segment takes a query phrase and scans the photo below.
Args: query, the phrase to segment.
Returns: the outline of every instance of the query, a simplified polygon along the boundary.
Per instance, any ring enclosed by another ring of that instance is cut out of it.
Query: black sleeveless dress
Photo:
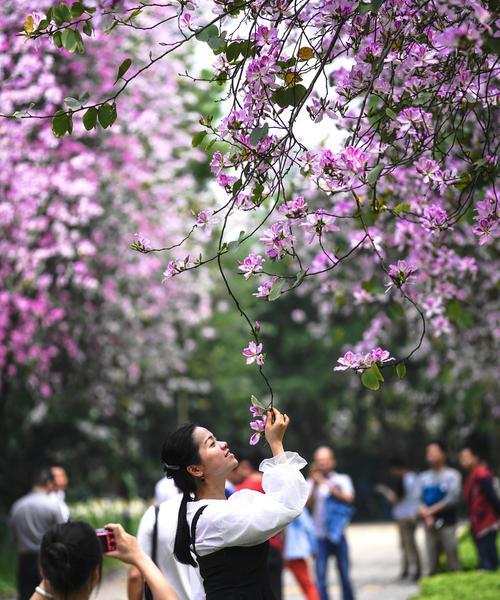
[[[277,600],[271,590],[268,578],[267,560],[269,541],[250,547],[242,547],[236,546],[224,548],[205,556],[198,556],[195,545],[196,525],[206,506],[200,508],[194,515],[191,527],[191,546],[196,556],[203,582],[206,596],[206,600]]]

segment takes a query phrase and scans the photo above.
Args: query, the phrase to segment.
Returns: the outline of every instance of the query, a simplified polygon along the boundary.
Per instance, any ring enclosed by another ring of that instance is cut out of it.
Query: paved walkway
[[[418,591],[418,586],[410,583],[401,583],[396,581],[400,569],[398,539],[396,527],[391,524],[354,525],[349,528],[348,537],[351,551],[352,575],[357,600],[408,600]],[[100,590],[95,600],[126,600],[126,571],[120,570],[102,582]],[[289,572],[285,572],[285,600],[301,600],[303,597],[293,577]],[[330,568],[331,600],[341,600],[341,595],[333,560]],[[419,539],[421,549],[423,540]]]

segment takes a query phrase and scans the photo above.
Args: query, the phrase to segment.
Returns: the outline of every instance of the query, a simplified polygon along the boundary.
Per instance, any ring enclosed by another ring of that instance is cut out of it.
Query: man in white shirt
[[[204,600],[205,596],[198,570],[190,566],[178,562],[173,555],[179,508],[182,497],[179,493],[172,498],[163,502],[158,507],[150,506],[144,514],[140,522],[137,537],[139,544],[148,556],[152,556],[153,541],[155,525],[155,509],[158,508],[157,520],[156,564],[172,585],[181,600]],[[143,594],[143,580],[139,572],[131,569],[129,573],[128,594],[128,600],[142,600]]]
[[[317,449],[314,455],[314,462],[309,481],[310,493],[307,505],[312,513],[316,534],[318,538],[318,555],[316,559],[316,570],[317,582],[320,593],[321,600],[329,600],[327,585],[327,564],[330,556],[335,556],[343,592],[343,600],[354,600],[353,592],[349,576],[349,557],[346,536],[342,534],[339,543],[332,543],[327,537],[326,510],[326,499],[331,496],[340,503],[351,505],[354,501],[355,494],[351,478],[345,474],[335,472],[336,464],[335,455],[331,448],[324,446]]]

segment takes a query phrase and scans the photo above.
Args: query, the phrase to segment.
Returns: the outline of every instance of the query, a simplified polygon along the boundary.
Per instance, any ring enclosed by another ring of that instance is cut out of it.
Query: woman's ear
[[[187,467],[186,466],[186,471],[191,475],[197,479],[199,480],[203,480],[204,476],[203,470],[201,466],[199,465],[191,465]]]

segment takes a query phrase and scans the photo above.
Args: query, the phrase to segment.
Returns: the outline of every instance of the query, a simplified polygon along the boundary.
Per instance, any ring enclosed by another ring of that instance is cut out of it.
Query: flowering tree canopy
[[[129,56],[115,63],[114,86],[82,91],[53,107],[26,106],[14,116],[20,120],[51,119],[53,133],[60,138],[78,128],[90,130],[129,123],[121,107],[123,94],[139,85],[160,60],[167,64],[177,50],[193,39],[214,53],[211,82],[225,91],[222,119],[204,113],[191,145],[214,150],[210,167],[220,191],[218,204],[202,205],[186,236],[201,228],[216,241],[214,253],[168,258],[164,276],[168,284],[180,275],[216,260],[228,292],[248,323],[251,339],[242,355],[262,371],[265,358],[263,333],[246,313],[227,276],[227,258],[244,243],[251,244],[251,252],[241,261],[233,260],[233,269],[254,285],[250,293],[270,303],[293,291],[313,294],[323,320],[357,307],[372,312],[373,320],[356,346],[332,363],[334,370],[358,370],[366,388],[379,389],[385,367],[394,367],[399,377],[405,377],[405,361],[421,348],[426,332],[438,342],[454,338],[458,326],[467,326],[467,307],[489,306],[488,341],[498,344],[498,308],[489,304],[499,278],[494,269],[499,231],[496,177],[498,140],[498,16],[492,2],[448,0],[307,0],[214,0],[202,3],[171,0],[159,6],[146,2],[60,3],[45,13],[27,14],[23,34],[35,44],[47,39],[64,53],[85,52],[97,30],[104,25],[111,36],[132,29],[137,36],[147,36],[166,21],[176,25],[174,32],[158,44],[151,40],[149,58],[137,65]],[[395,337],[402,325],[390,315],[401,315],[413,341],[400,356],[380,342],[391,326]],[[134,249],[147,253],[157,249],[137,240]],[[248,232],[239,230],[243,219],[248,225]]]
[[[176,64],[172,62],[160,72],[148,71],[131,91],[122,97],[121,108],[124,119],[106,134],[91,135],[81,122],[75,123],[72,137],[54,137],[49,119],[0,119],[0,305],[0,358],[1,406],[25,389],[36,399],[31,406],[35,420],[44,417],[39,409],[63,387],[77,397],[77,374],[84,380],[88,406],[95,405],[98,413],[112,416],[125,393],[132,404],[149,399],[165,404],[172,398],[175,377],[184,376],[189,349],[187,331],[209,313],[209,300],[201,280],[190,288],[173,284],[167,291],[161,284],[161,258],[144,259],[128,249],[133,233],[137,231],[136,242],[145,245],[147,240],[182,239],[184,213],[196,199],[197,182],[188,170],[187,161],[197,162],[204,155],[191,147],[191,134],[179,125],[178,116],[186,111],[185,100],[178,85]],[[1,4],[0,111],[10,114],[30,103],[39,112],[53,112],[82,85],[106,94],[112,85],[109,80],[117,54],[133,53],[136,63],[147,62],[148,49],[139,45],[133,30],[121,31],[112,38],[96,31],[84,55],[61,54],[50,40],[40,40],[35,48],[16,35],[32,3],[15,1]],[[154,33],[147,38],[154,44]]]

